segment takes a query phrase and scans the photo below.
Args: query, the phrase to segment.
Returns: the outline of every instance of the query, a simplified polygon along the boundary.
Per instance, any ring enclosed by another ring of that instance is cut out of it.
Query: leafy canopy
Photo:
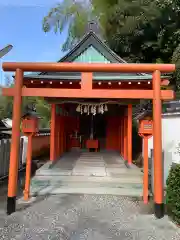
[[[47,16],[44,17],[43,22],[43,28],[44,32],[48,32],[53,29],[55,33],[61,33],[68,28],[68,35],[66,40],[62,47],[62,50],[66,51],[72,48],[72,46],[78,42],[86,32],[88,26],[87,26],[89,22],[94,21],[98,22],[103,34],[104,29],[107,22],[107,16],[108,8],[113,4],[117,3],[117,0],[94,0],[90,1],[86,0],[67,0],[58,4],[53,8],[51,8]]]
[[[35,105],[37,113],[41,118],[40,121],[40,128],[49,128],[50,120],[50,107],[48,103],[42,98],[36,97],[23,97],[22,106],[22,113],[23,115],[26,111],[26,107],[31,104]],[[13,97],[1,96],[0,97],[0,113],[1,119],[9,118],[12,119],[13,105]],[[6,86],[13,87],[14,84],[12,79],[9,78],[9,76],[6,76]]]

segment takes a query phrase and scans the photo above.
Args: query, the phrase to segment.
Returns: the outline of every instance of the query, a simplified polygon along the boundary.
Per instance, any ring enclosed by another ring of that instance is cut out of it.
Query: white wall
[[[180,155],[176,154],[175,154],[178,143],[180,143],[180,115],[176,115],[170,116],[166,115],[162,117],[162,146],[164,153],[164,183],[166,186],[166,179],[167,179],[170,168],[173,162],[175,163],[179,163],[180,165]],[[149,145],[148,149],[149,153],[149,157],[150,157],[151,149],[153,149],[153,137],[149,139]]]

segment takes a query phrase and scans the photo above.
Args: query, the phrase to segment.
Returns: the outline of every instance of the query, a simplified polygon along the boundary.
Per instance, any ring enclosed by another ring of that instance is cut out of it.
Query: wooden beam
[[[84,91],[89,90],[87,91],[92,90],[93,80],[92,81],[93,77],[93,74],[90,72],[84,72],[82,73],[81,74],[81,89]]]
[[[56,141],[56,106],[55,104],[51,104],[51,121],[50,128],[51,132],[50,137],[50,160],[53,161],[56,159],[56,148],[55,150],[56,145],[55,147]]]
[[[14,71],[18,68],[28,72],[40,72],[38,71],[47,72],[47,71],[54,72],[126,72],[130,73],[135,72],[135,73],[139,72],[146,72],[151,73],[157,70],[166,73],[175,71],[175,64],[127,64],[111,63],[107,64],[103,63],[54,63],[46,63],[20,62],[6,62],[2,64],[2,67],[4,71]]]
[[[93,89],[93,90],[86,91],[79,89],[63,89],[43,88],[23,88],[22,91],[22,95],[23,97],[28,96],[51,97],[72,98],[97,98],[102,97],[100,98],[117,99],[153,99],[153,90],[100,90]],[[164,100],[170,100],[174,99],[174,91],[170,90],[161,90],[161,99]],[[2,92],[4,96],[14,96],[14,89],[12,88],[2,88]]]
[[[128,149],[127,156],[128,164],[132,164],[132,105],[130,104],[128,105],[128,109],[127,113],[128,111],[127,128],[127,142],[128,140],[127,151]]]

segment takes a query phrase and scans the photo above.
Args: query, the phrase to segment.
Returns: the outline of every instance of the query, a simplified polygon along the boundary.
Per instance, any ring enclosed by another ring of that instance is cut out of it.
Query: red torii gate
[[[164,216],[163,189],[162,155],[162,146],[161,113],[162,111],[161,100],[169,100],[174,98],[174,92],[171,90],[161,90],[161,72],[164,73],[175,71],[175,64],[104,64],[96,64],[74,63],[3,63],[3,71],[16,71],[14,88],[3,88],[2,91],[4,96],[14,96],[13,113],[12,140],[11,147],[8,190],[7,207],[7,213],[10,214],[14,212],[16,208],[16,198],[17,182],[18,166],[19,146],[20,132],[21,110],[22,96],[60,97],[63,98],[111,98],[118,99],[122,98],[127,99],[153,99],[153,127],[154,161],[154,193],[155,213],[156,217],[160,218]],[[126,72],[130,73],[135,72],[141,72],[153,73],[153,86],[151,90],[127,89],[116,90],[108,89],[93,89],[93,72]],[[81,72],[81,88],[79,89],[40,88],[23,88],[23,72],[39,72],[41,71],[60,72]]]

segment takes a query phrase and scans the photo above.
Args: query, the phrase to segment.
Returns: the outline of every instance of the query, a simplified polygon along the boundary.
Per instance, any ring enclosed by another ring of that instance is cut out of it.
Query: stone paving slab
[[[129,169],[125,167],[121,168],[112,168],[106,167],[106,172],[110,174],[112,173],[113,175],[113,173],[116,174],[135,174],[140,175],[141,174],[140,170],[136,169]]]
[[[75,170],[77,171],[73,171],[72,175],[77,176],[101,176],[99,177],[103,176],[107,176],[107,173],[104,171],[88,171],[90,170],[87,171],[83,170],[85,171],[81,171]]]
[[[122,168],[126,167],[124,163],[123,162],[119,162],[121,163],[109,164],[105,163],[105,167],[107,168],[111,168],[109,169],[114,168]]]
[[[94,162],[96,161],[92,162],[83,162],[85,161],[81,162],[79,160],[79,163],[78,161],[74,167],[78,167],[76,166],[81,167],[105,167],[104,162]]]
[[[95,163],[93,162],[98,163],[104,163],[104,161],[100,159],[91,159],[93,158],[89,159],[86,159],[82,158],[84,159],[80,159],[76,162],[84,162],[91,163],[89,162]]]
[[[166,216],[162,219],[157,220],[152,213],[148,213],[148,209],[142,212],[142,203],[136,199],[126,197],[122,197],[114,195],[84,195],[61,194],[55,196],[37,197],[37,200],[28,206],[20,205],[18,206],[19,210],[11,216],[5,216],[5,214],[1,214],[0,229],[0,239],[11,240],[27,240],[25,239],[34,240],[88,240],[106,240],[110,239],[117,240],[180,240],[180,231]]]

